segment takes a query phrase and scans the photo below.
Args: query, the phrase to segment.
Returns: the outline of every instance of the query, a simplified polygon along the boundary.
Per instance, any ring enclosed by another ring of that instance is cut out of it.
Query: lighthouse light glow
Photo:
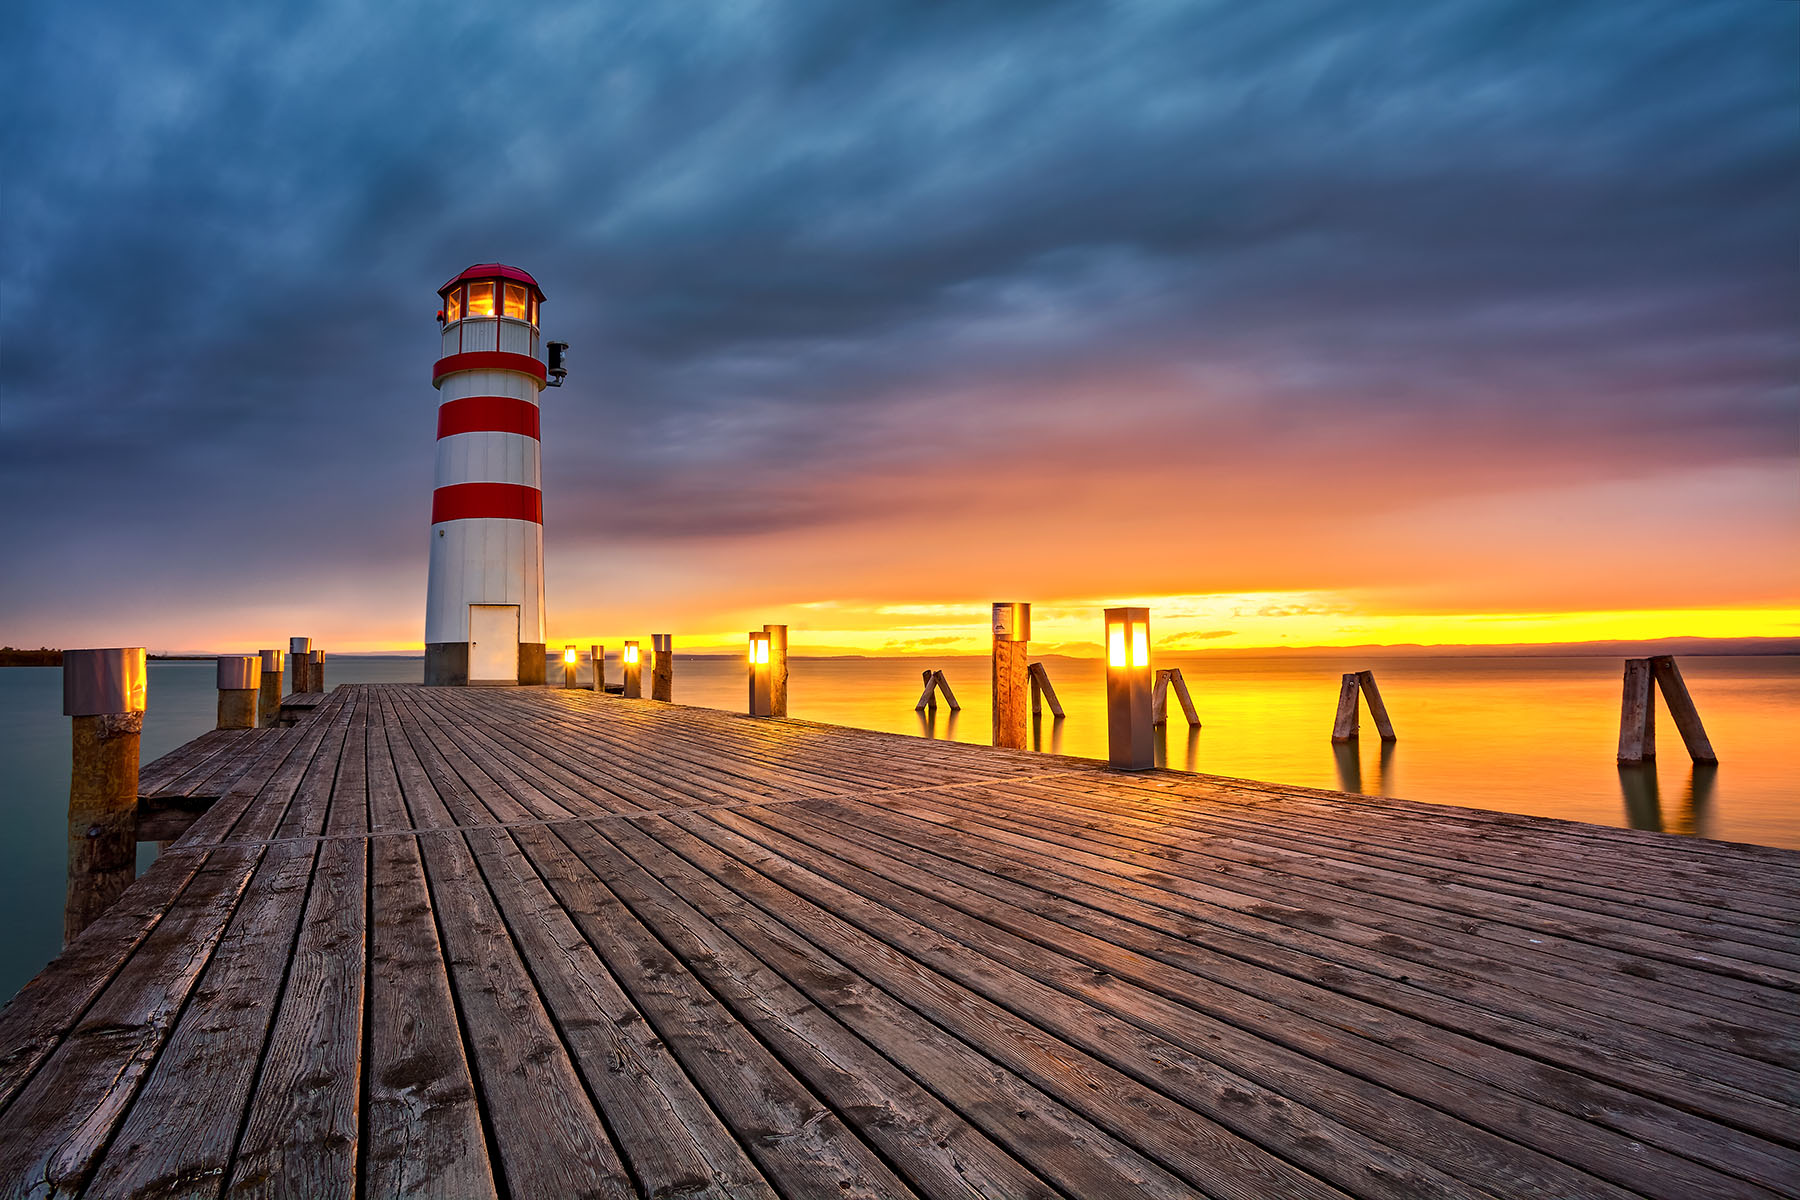
[[[495,314],[494,299],[494,283],[471,283],[468,290],[468,317],[491,317]]]

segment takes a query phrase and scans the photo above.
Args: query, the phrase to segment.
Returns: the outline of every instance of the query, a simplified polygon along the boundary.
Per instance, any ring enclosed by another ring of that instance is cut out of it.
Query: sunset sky
[[[979,649],[989,600],[1032,600],[1039,646],[1080,650],[1097,640],[1101,605],[1147,603],[1165,648],[1800,635],[1800,3],[1125,3],[1121,4],[585,3],[565,6],[86,4],[21,7],[0,44],[9,113],[0,135],[0,643],[203,649],[266,647],[299,633],[336,652],[421,645],[433,459],[437,286],[471,262],[517,263],[544,285],[544,336],[572,342],[568,387],[545,393],[543,435],[549,641],[610,641],[669,630],[686,646],[740,645],[743,629],[787,620],[796,652]]]

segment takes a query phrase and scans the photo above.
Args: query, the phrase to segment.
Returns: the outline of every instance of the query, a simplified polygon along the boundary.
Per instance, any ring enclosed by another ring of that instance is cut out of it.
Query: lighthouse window
[[[462,318],[461,288],[457,287],[447,293],[445,299],[445,319],[446,323],[456,322]]]
[[[468,290],[468,317],[491,317],[495,315],[495,285],[489,281],[484,283],[470,283]]]
[[[504,288],[504,316],[524,320],[527,316],[527,291],[522,285],[506,284]]]
[[[536,297],[531,297],[529,301],[529,308],[528,319],[531,324],[536,325],[538,320],[538,307]]]

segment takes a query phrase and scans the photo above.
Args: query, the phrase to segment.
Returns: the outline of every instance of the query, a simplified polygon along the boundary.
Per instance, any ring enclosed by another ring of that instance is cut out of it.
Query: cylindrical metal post
[[[65,945],[111,905],[135,877],[139,759],[146,690],[146,652],[142,647],[64,651],[63,661],[64,713],[72,718],[72,760],[67,840],[68,872],[64,928]]]
[[[673,669],[672,634],[653,634],[652,687],[652,699],[665,702],[672,702],[672,681]]]
[[[217,658],[218,709],[216,729],[250,729],[256,726],[258,698],[261,685],[261,658],[253,655],[224,655]]]
[[[641,698],[641,671],[639,642],[627,640],[623,645],[622,658],[623,680],[623,698]]]
[[[748,661],[748,715],[755,717],[767,717],[771,715],[770,665],[770,636],[765,631],[749,632]]]
[[[784,624],[766,624],[763,628],[769,639],[770,670],[771,716],[785,718],[788,714],[788,627]]]
[[[1023,749],[1027,748],[1028,648],[1030,633],[1030,604],[998,601],[992,605],[993,650],[992,655],[993,742],[996,747]]]
[[[263,727],[274,727],[279,715],[283,669],[283,652],[278,649],[265,649],[260,652],[260,664],[261,676],[258,712],[258,724]]]
[[[1152,670],[1149,646],[1148,608],[1105,609],[1105,628],[1107,655],[1107,695],[1109,762],[1114,768],[1143,771],[1155,765],[1152,711]]]
[[[315,649],[311,651],[309,656],[308,677],[309,691],[321,693],[326,692],[325,679],[325,651]]]
[[[591,649],[592,668],[591,689],[596,692],[604,693],[605,689],[604,654],[604,645],[593,645]]]
[[[289,692],[296,694],[308,692],[308,683],[312,642],[309,637],[291,637],[289,650],[290,668],[290,677]]]

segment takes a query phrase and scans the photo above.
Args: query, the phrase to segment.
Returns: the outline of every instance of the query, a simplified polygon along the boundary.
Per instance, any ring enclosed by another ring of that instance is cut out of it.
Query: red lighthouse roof
[[[470,266],[437,289],[440,295],[446,292],[460,282],[468,280],[505,279],[524,283],[531,287],[539,302],[543,302],[546,298],[539,284],[530,274],[518,268],[498,263],[484,263]]]

